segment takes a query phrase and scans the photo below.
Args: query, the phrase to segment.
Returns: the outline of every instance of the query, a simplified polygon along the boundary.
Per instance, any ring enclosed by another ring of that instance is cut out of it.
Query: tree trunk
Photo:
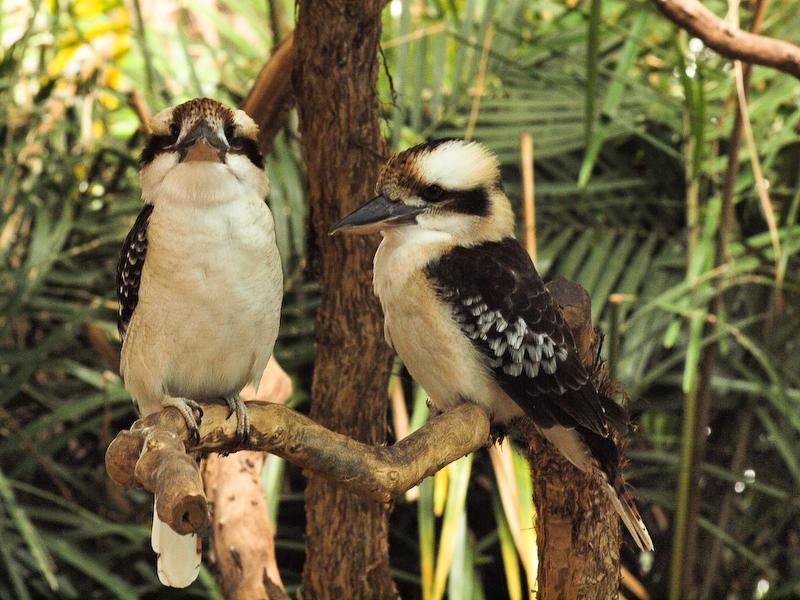
[[[353,0],[338,2],[300,0],[295,39],[295,64],[293,76],[305,164],[307,170],[310,213],[310,257],[320,279],[323,299],[315,321],[317,346],[312,389],[311,418],[329,428],[371,444],[382,444],[386,438],[387,385],[391,354],[383,339],[382,316],[371,285],[372,260],[378,239],[340,236],[332,238],[326,233],[337,220],[371,196],[385,149],[381,139],[375,86],[378,70],[377,54],[381,25],[381,0]],[[397,596],[390,574],[388,551],[388,507],[347,493],[320,477],[311,476],[306,491],[306,561],[304,571],[304,594],[306,598],[389,598]]]
[[[203,473],[206,495],[213,508],[211,554],[217,581],[226,599],[233,600],[276,600],[289,597],[284,590],[276,562],[273,530],[268,518],[266,504],[260,485],[260,474],[265,458],[265,453],[250,451],[241,451],[230,455],[212,454],[205,459]],[[271,593],[266,586],[269,581],[278,593]]]
[[[577,469],[535,431],[529,437],[528,457],[533,479],[533,496],[537,517],[536,529],[539,559],[538,582],[539,597],[543,600],[604,600],[618,597],[620,566],[620,528],[619,519],[597,481]],[[585,364],[591,366],[594,355],[594,332],[591,321],[591,308],[588,294],[579,285],[559,278],[547,286],[556,301],[561,305],[566,320],[573,333],[578,351]]]

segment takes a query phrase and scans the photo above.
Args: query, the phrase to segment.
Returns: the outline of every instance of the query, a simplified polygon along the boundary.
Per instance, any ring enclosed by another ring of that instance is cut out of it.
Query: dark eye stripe
[[[227,122],[224,129],[224,134],[227,141],[231,143],[235,135],[235,128],[233,122]]]
[[[232,154],[238,154],[246,156],[257,168],[264,169],[264,158],[259,149],[256,141],[247,138],[237,137],[230,141],[231,143],[229,151]]]
[[[474,188],[474,189],[459,191],[446,190],[436,204],[446,203],[448,209],[459,213],[480,216],[487,216],[489,208],[489,198],[486,189],[482,187]]]
[[[243,137],[233,137],[233,139],[229,139],[230,147],[229,152],[232,154],[238,154],[246,156],[254,165],[260,169],[264,169],[264,158],[259,149],[256,141]],[[177,137],[174,133],[169,135],[154,135],[150,137],[140,156],[139,163],[140,168],[145,166],[153,161],[157,155],[165,150],[170,146],[175,143]]]
[[[142,151],[139,161],[140,168],[145,166],[154,160],[157,155],[175,142],[175,138],[170,135],[155,135],[150,137],[147,144]]]

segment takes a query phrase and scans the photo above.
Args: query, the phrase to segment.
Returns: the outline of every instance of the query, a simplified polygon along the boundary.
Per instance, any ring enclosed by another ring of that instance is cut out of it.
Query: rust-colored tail
[[[614,480],[614,485],[606,484],[606,491],[616,511],[641,550],[646,551],[653,551],[654,549],[652,541],[648,531],[644,524],[633,500],[626,488],[621,476],[617,475]]]

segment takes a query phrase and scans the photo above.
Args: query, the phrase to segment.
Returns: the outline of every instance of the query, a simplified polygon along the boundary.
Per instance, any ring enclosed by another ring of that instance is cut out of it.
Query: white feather
[[[438,145],[432,151],[419,155],[419,171],[422,180],[431,183],[435,183],[446,189],[455,190],[464,190],[473,188],[497,180],[499,173],[499,166],[496,156],[479,143],[460,140],[452,140]]]
[[[588,449],[581,439],[578,433],[573,429],[555,425],[556,426],[546,428],[542,427],[538,428],[544,437],[551,443],[574,465],[582,471],[587,471],[591,466],[590,458]]]
[[[154,498],[153,523],[151,538],[151,545],[153,550],[157,555],[157,571],[159,579],[163,585],[180,588],[188,587],[196,578],[199,572],[201,561],[200,543],[197,534],[182,535],[178,534],[168,525],[159,518]]]
[[[148,230],[148,250],[142,274],[138,302],[123,346],[121,367],[126,385],[144,415],[159,411],[164,395],[200,399],[238,393],[247,382],[256,384],[271,354],[277,336],[283,287],[281,265],[275,241],[273,219],[257,188],[238,185],[235,177],[227,176],[197,194],[180,195],[175,190],[159,199],[151,215]],[[180,180],[206,177],[204,169],[193,169],[203,174],[189,172],[181,174]],[[172,189],[174,183],[161,188],[165,192]]]

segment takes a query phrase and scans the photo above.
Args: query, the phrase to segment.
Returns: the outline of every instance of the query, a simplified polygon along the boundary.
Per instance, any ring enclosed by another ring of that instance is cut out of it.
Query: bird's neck
[[[266,193],[266,185],[259,185],[260,182],[251,182],[240,179],[224,165],[211,163],[190,163],[173,169],[162,178],[153,182],[142,180],[142,191],[146,202],[154,204],[186,204],[195,208],[210,207],[229,203],[241,198],[251,199],[262,203]]]
[[[474,241],[474,245],[490,241],[499,241],[509,237],[513,237],[515,230],[515,217],[510,201],[504,192],[499,187],[490,194],[489,213],[489,217],[481,223],[479,230],[475,232]]]

